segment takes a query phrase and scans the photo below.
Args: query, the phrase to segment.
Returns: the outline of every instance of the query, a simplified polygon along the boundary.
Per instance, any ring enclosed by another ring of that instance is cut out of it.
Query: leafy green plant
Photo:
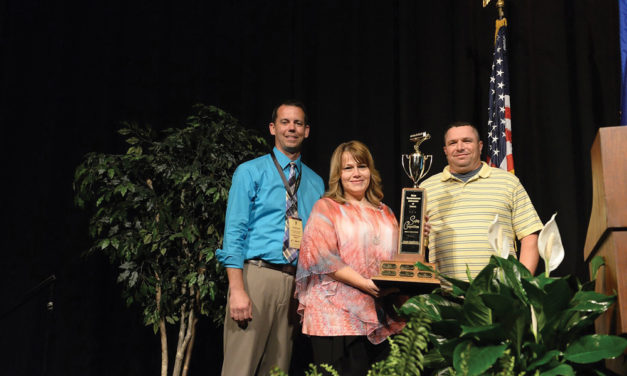
[[[424,359],[424,366],[438,374],[487,375],[547,375],[604,374],[601,370],[596,370],[593,364],[604,359],[620,356],[627,347],[627,339],[618,336],[590,334],[593,322],[615,302],[616,297],[594,292],[594,280],[583,284],[574,277],[549,278],[545,274],[535,277],[511,255],[508,259],[492,256],[488,265],[474,278],[464,281],[438,274],[452,285],[452,289],[438,289],[430,294],[416,296],[407,301],[400,309],[401,313],[410,317],[424,315],[432,321],[429,337],[431,346]],[[425,265],[418,262],[419,269],[434,271]],[[593,262],[598,267],[601,263],[598,259]]]
[[[268,149],[265,140],[256,133],[241,127],[231,115],[215,107],[196,105],[194,114],[188,118],[185,126],[166,130],[161,138],[150,128],[128,123],[119,132],[130,146],[125,154],[89,153],[77,168],[74,176],[75,203],[90,212],[89,234],[94,240],[89,252],[100,252],[108,256],[111,263],[119,266],[118,282],[123,283],[123,295],[128,305],[136,304],[143,308],[144,323],[160,333],[162,358],[161,375],[166,376],[168,369],[167,324],[178,324],[178,340],[172,375],[186,374],[196,333],[195,328],[199,315],[210,316],[217,324],[223,319],[226,288],[226,277],[223,269],[216,261],[214,252],[221,245],[228,192],[233,171],[239,163],[258,156]]]
[[[419,376],[423,370],[424,358],[424,354],[427,350],[429,343],[429,333],[431,320],[425,315],[417,314],[410,318],[402,332],[392,338],[388,338],[390,345],[390,354],[385,360],[375,363],[369,371],[367,376],[383,376],[412,375]]]
[[[318,370],[317,365],[309,364],[308,370],[305,370],[305,376],[325,376],[328,375]],[[319,365],[323,370],[327,371],[329,375],[334,376],[340,376],[336,370],[332,366],[323,363]],[[274,367],[270,372],[270,376],[288,376],[285,372],[278,367]]]

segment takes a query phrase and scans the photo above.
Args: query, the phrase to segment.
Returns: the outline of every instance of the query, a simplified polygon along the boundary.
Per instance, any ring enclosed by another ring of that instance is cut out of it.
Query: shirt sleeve
[[[512,223],[516,236],[519,240],[537,231],[541,230],[543,226],[531,201],[527,192],[519,181],[515,188],[513,198]]]
[[[216,251],[217,260],[228,268],[243,268],[243,264],[245,260],[245,247],[247,239],[251,212],[253,201],[256,195],[255,180],[250,170],[239,166],[236,170],[232,179],[232,183],[229,194],[225,222],[225,227],[223,243],[223,248]]]

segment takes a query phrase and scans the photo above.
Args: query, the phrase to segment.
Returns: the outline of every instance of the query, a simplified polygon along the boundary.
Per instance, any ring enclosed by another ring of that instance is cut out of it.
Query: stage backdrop
[[[181,125],[195,103],[215,104],[236,116],[246,126],[266,133],[272,106],[282,98],[300,98],[308,105],[312,131],[302,158],[327,180],[330,153],[341,142],[356,138],[370,146],[384,182],[385,201],[398,213],[401,187],[410,185],[400,166],[400,155],[411,151],[408,134],[426,130],[434,137],[421,148],[435,157],[431,174],[444,168],[443,129],[448,122],[461,119],[476,123],[485,138],[495,14],[494,4],[483,10],[480,0],[306,1],[63,1],[7,0],[0,11],[0,121],[3,130],[2,155],[3,178],[0,289],[1,296],[0,365],[9,375],[156,375],[159,368],[159,342],[150,329],[142,326],[139,310],[125,308],[115,281],[117,270],[102,257],[82,257],[88,245],[86,215],[72,206],[72,172],[87,152],[123,152],[123,143],[115,131],[124,120],[148,123],[159,129]],[[508,0],[510,83],[516,173],[527,189],[544,223],[556,212],[567,256],[555,275],[575,274],[586,279],[582,253],[591,203],[589,150],[598,127],[618,124],[620,65],[616,1],[542,1]],[[191,374],[217,374],[221,361],[221,330],[201,320]],[[53,273],[58,280],[53,284],[28,296],[28,291]],[[44,309],[50,295],[55,299],[54,311]],[[8,312],[26,296],[26,303]]]

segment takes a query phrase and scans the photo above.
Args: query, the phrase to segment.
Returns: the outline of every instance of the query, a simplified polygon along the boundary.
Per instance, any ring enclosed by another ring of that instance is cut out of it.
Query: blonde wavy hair
[[[350,153],[357,163],[361,163],[366,164],[370,171],[370,181],[365,194],[366,199],[376,207],[380,206],[383,196],[380,174],[375,168],[372,156],[366,145],[359,141],[353,140],[341,144],[336,148],[331,157],[329,179],[329,190],[323,195],[337,202],[342,204],[347,202],[344,194],[344,190],[341,182],[342,162],[342,156],[344,152]]]

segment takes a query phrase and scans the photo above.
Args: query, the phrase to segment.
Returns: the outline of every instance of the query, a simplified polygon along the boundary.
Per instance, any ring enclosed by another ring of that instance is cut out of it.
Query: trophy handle
[[[413,182],[413,178],[411,175],[411,167],[409,173],[405,163],[405,159],[406,157],[409,162],[410,156],[410,155],[401,154],[401,163],[404,171],[410,180]]]
[[[432,160],[432,155],[426,155],[424,156],[425,162],[425,164],[427,167],[421,175],[419,179],[419,180],[426,176],[430,170],[432,164],[433,158]]]

